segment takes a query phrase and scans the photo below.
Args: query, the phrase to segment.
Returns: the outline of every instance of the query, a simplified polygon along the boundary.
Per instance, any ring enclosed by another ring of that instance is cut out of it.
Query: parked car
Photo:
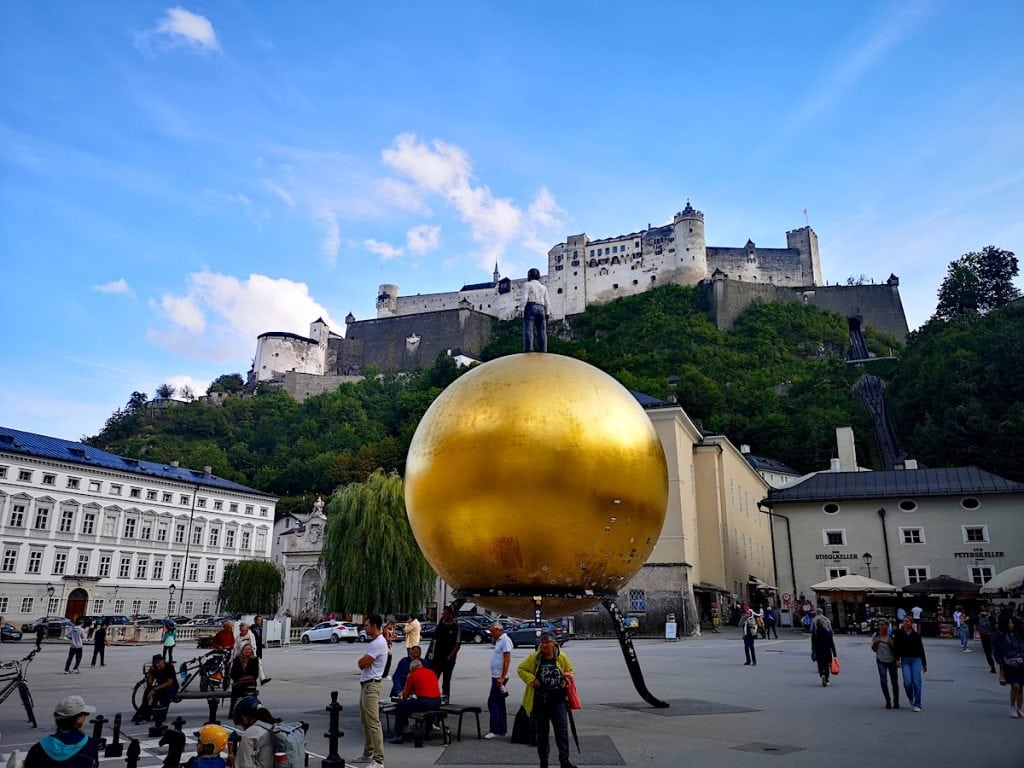
[[[432,639],[436,628],[436,623],[429,621],[423,621],[421,624],[421,636],[426,639]]]
[[[325,621],[302,633],[300,639],[303,644],[308,644],[312,642],[328,642],[337,643],[343,640],[353,644],[359,637],[359,632],[355,624],[337,621]]]
[[[396,626],[394,642],[399,643],[399,642],[404,643],[405,635],[403,625],[399,623]],[[369,642],[369,638],[364,627],[359,627],[359,640],[362,642]]]
[[[460,628],[460,639],[462,643],[475,643],[492,642],[492,638],[490,632],[490,621],[485,625],[479,621],[471,617],[459,617],[456,621]]]
[[[0,628],[0,634],[3,642],[9,642],[21,640],[23,633],[15,628],[13,625],[6,623]]]
[[[25,624],[21,628],[23,633],[30,633],[34,634],[38,625],[43,624],[46,628],[46,637],[60,637],[64,630],[72,626],[72,622],[66,618],[61,616],[45,616]]]
[[[520,623],[518,627],[507,632],[507,633],[515,648],[521,645],[535,646],[537,644],[538,632],[550,632],[554,637],[557,643],[562,646],[569,638],[562,628],[547,620],[528,620]]]

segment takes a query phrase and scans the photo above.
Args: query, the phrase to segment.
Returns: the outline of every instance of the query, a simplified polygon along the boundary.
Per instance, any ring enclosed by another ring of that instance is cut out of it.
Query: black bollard
[[[207,698],[207,702],[209,709],[209,714],[207,722],[209,724],[219,725],[220,723],[217,717],[218,708],[221,700],[216,697]]]
[[[114,720],[112,740],[106,747],[104,753],[104,757],[122,757],[124,748],[121,738],[122,713],[116,713]]]
[[[180,730],[168,728],[160,739],[159,745],[169,747],[163,763],[164,768],[178,768],[182,760],[186,739],[185,734]]]
[[[138,768],[138,765],[141,754],[141,747],[139,741],[133,738],[129,744],[126,755],[126,768]]]
[[[161,737],[167,729],[165,722],[168,712],[167,707],[157,705],[152,708],[153,725],[148,729],[148,735],[153,738]]]
[[[325,708],[329,715],[329,730],[323,735],[329,739],[328,754],[322,761],[322,768],[345,768],[345,763],[338,753],[339,739],[344,736],[339,727],[340,714],[343,708],[338,702],[338,691],[331,691],[331,703]]]
[[[103,725],[109,721],[104,715],[100,714],[90,721],[94,725],[92,737],[98,744],[98,749],[102,750],[106,744],[106,740],[102,736]]]

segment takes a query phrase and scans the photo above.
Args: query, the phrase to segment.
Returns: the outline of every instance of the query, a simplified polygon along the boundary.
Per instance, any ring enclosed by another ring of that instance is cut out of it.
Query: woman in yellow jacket
[[[541,768],[548,768],[549,740],[549,725],[553,726],[554,734],[561,768],[576,768],[569,760],[569,751],[566,692],[567,685],[566,676],[574,674],[574,667],[569,659],[556,644],[552,635],[548,633],[541,633],[539,650],[529,655],[518,667],[518,675],[526,685],[523,698],[523,706],[527,713],[532,715],[536,725],[537,735],[537,746]]]

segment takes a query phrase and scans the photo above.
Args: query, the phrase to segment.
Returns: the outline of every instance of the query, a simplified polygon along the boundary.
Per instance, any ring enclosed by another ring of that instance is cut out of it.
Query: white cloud
[[[441,230],[440,226],[430,225],[421,225],[410,228],[407,232],[407,238],[406,247],[411,254],[424,254],[437,249],[441,243]]]
[[[363,241],[363,246],[368,250],[378,255],[384,260],[390,260],[402,255],[403,251],[401,248],[393,246],[385,242],[381,242],[374,239],[367,239]]]
[[[411,179],[422,192],[443,197],[470,227],[473,239],[482,246],[475,259],[482,266],[489,267],[503,255],[512,241],[519,238],[531,243],[537,242],[540,233],[559,224],[556,215],[560,211],[551,192],[545,188],[541,189],[525,215],[510,199],[494,196],[488,186],[472,184],[472,165],[467,153],[457,146],[438,140],[428,145],[412,133],[404,133],[396,137],[391,147],[382,151],[382,163]]]
[[[95,292],[105,293],[126,295],[134,298],[134,292],[124,278],[123,278],[100,285],[93,285],[91,290]]]
[[[294,207],[295,203],[294,197],[287,191],[269,179],[263,179],[263,183],[272,191],[284,202],[290,207]]]
[[[318,213],[317,218],[325,222],[326,228],[323,241],[321,247],[321,252],[325,258],[329,266],[334,266],[339,253],[341,244],[340,227],[335,213],[327,207],[322,207]]]
[[[188,375],[183,374],[169,377],[166,382],[175,388],[175,398],[182,399],[184,387],[187,387],[191,389],[194,396],[198,397],[205,394],[210,385],[211,381],[207,380],[200,380]]]
[[[190,12],[180,7],[167,9],[164,17],[157,24],[156,31],[170,46],[183,46],[192,47],[203,50],[214,51],[221,50],[213,24],[204,16]]]
[[[339,328],[326,309],[312,298],[305,283],[253,274],[243,281],[233,276],[204,271],[190,275],[188,291],[185,295],[166,294],[155,304],[163,313],[169,324],[165,329],[148,331],[150,341],[186,357],[207,359],[219,362],[235,362],[251,358],[257,335],[270,331],[282,331],[307,335],[310,321],[320,316],[332,327]]]

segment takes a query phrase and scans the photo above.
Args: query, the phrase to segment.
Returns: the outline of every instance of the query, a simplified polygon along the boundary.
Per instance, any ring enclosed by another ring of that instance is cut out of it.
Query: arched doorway
[[[77,620],[80,616],[85,615],[88,601],[88,594],[86,590],[82,588],[76,588],[68,595],[66,607],[65,617],[73,622]]]

